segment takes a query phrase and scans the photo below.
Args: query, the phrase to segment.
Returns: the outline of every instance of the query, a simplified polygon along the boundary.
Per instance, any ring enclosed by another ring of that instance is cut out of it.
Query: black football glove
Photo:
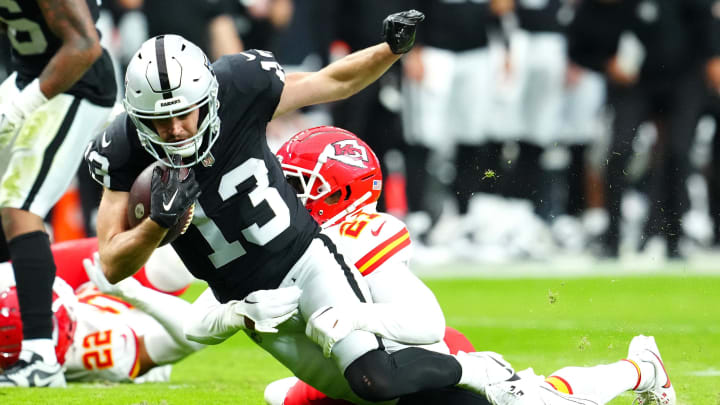
[[[386,17],[383,23],[383,38],[388,44],[394,54],[404,54],[411,50],[414,44],[416,28],[417,24],[424,20],[425,16],[422,12],[412,9],[410,10],[392,14]]]
[[[200,195],[200,187],[195,178],[194,171],[188,168],[188,174],[182,181],[180,178],[180,169],[176,168],[167,168],[167,179],[163,180],[164,169],[158,166],[154,168],[151,183],[151,207],[150,218],[163,227],[170,228],[176,224],[185,212],[196,200]]]

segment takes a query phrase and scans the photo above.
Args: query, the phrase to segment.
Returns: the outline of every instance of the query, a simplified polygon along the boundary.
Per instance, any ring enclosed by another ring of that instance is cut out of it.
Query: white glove
[[[299,299],[303,290],[295,286],[270,290],[262,290],[256,291],[250,294],[241,301],[235,301],[230,303],[234,314],[242,316],[245,328],[265,333],[277,333],[278,331],[276,327],[289,319],[298,312]]]
[[[21,91],[12,97],[4,103],[0,105],[0,148],[7,146],[21,127],[25,119],[36,109],[48,101],[48,100],[39,88],[39,80],[36,79],[31,82]]]
[[[347,308],[342,308],[326,306],[315,311],[311,316],[306,325],[305,335],[322,348],[324,356],[328,358],[331,357],[333,347],[338,342],[344,338],[357,328],[353,311]]]
[[[139,281],[132,277],[129,277],[115,284],[110,283],[107,279],[102,270],[101,264],[98,252],[94,252],[92,260],[83,258],[83,265],[90,281],[103,293],[126,299],[133,299],[139,289],[143,288]]]
[[[25,117],[22,114],[15,106],[12,102],[7,102],[0,105],[0,148],[4,148],[10,144],[18,131],[21,127]]]

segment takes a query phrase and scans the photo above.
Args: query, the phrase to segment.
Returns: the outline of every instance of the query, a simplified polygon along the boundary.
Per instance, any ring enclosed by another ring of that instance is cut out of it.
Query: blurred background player
[[[502,17],[509,41],[507,50],[503,51],[504,46],[493,46],[494,53],[499,53],[494,64],[498,69],[493,95],[492,118],[488,123],[488,132],[506,148],[513,147],[517,149],[517,155],[504,159],[497,153],[492,160],[485,163],[486,167],[500,169],[502,193],[510,197],[525,198],[533,202],[534,210],[548,223],[564,211],[564,197],[566,183],[556,174],[569,163],[569,153],[559,141],[567,62],[566,42],[564,34],[563,17],[567,20],[567,13],[562,9],[567,6],[560,0],[535,1],[531,0],[516,0],[512,9],[505,12]]]
[[[236,12],[234,2],[229,0],[201,1],[190,1],[178,2],[170,0],[144,0],[142,6],[143,11],[147,19],[148,37],[154,37],[161,34],[170,33],[180,35],[198,45],[213,62],[224,55],[235,54],[243,50],[243,44],[235,25],[234,18]],[[193,17],[193,23],[188,23],[188,16]]]
[[[170,367],[158,367],[174,363],[205,346],[187,341],[182,332],[182,320],[190,303],[147,285],[147,278],[157,279],[171,275],[187,281],[193,279],[178,259],[173,260],[169,248],[156,250],[157,258],[168,263],[161,267],[151,267],[142,283],[133,277],[113,286],[106,280],[89,247],[98,247],[95,238],[76,243],[72,242],[53,246],[58,265],[58,273],[53,286],[54,339],[55,351],[69,381],[107,381],[120,382],[169,381]],[[0,362],[0,368],[10,371],[24,360],[18,360],[22,346],[22,327],[11,263],[1,263],[0,268]]]
[[[491,85],[488,30],[494,19],[489,2],[472,1],[416,0],[416,6],[428,14],[425,29],[418,33],[416,46],[403,61],[404,80],[402,86],[403,97],[402,124],[407,146],[405,151],[407,178],[408,208],[410,213],[429,212],[434,222],[442,212],[443,195],[450,194],[460,216],[467,214],[470,197],[478,190],[487,157],[485,147]],[[445,184],[439,191],[431,189],[438,181]],[[462,224],[458,221],[459,230],[455,235],[465,236]],[[441,190],[446,187],[450,193]]]
[[[0,386],[36,386],[32,375],[42,377],[37,380],[53,386],[65,386],[62,370],[55,357],[52,340],[52,287],[55,269],[43,219],[68,186],[81,161],[83,149],[98,128],[105,123],[116,97],[116,89],[112,64],[108,53],[101,47],[94,23],[98,17],[98,3],[92,0],[19,2],[9,0],[0,9],[0,19],[7,28],[8,38],[12,46],[11,75],[0,85],[0,144],[3,174],[0,184],[0,203],[4,235],[14,267],[19,305],[22,309],[23,343],[22,363],[0,376]]]
[[[680,258],[679,242],[682,235],[681,219],[690,206],[686,181],[690,172],[689,152],[694,140],[696,127],[705,102],[707,69],[720,55],[720,46],[716,38],[720,35],[713,12],[713,2],[702,0],[678,2],[652,1],[617,1],[585,0],[579,4],[575,18],[569,28],[570,56],[574,61],[605,74],[608,80],[608,101],[613,110],[612,135],[605,176],[606,207],[609,213],[609,226],[604,236],[602,256],[618,258],[620,241],[621,199],[632,179],[630,164],[634,156],[633,141],[640,132],[638,128],[646,121],[654,122],[658,134],[646,184],[649,204],[649,217],[642,232],[641,249],[652,235],[665,237],[667,257]]]

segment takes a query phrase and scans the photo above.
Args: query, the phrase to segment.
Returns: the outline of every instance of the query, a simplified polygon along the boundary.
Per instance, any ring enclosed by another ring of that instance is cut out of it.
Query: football
[[[155,162],[143,170],[134,181],[129,193],[128,209],[127,216],[129,227],[133,228],[150,215],[151,182],[154,168],[159,165],[164,171],[163,176],[167,176],[169,167],[163,165],[159,162]],[[160,246],[170,243],[185,232],[189,226],[192,220],[194,212],[194,203],[185,211],[180,219],[174,226],[169,229]],[[189,173],[189,168],[181,168],[180,173],[181,179],[185,179]]]

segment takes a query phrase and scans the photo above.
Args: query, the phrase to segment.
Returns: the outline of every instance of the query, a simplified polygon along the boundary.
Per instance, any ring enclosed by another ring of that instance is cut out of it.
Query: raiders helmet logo
[[[358,144],[356,140],[352,139],[348,139],[333,143],[327,146],[324,153],[329,159],[333,159],[358,168],[367,168],[366,164],[369,160],[368,157],[368,153],[365,147]]]

